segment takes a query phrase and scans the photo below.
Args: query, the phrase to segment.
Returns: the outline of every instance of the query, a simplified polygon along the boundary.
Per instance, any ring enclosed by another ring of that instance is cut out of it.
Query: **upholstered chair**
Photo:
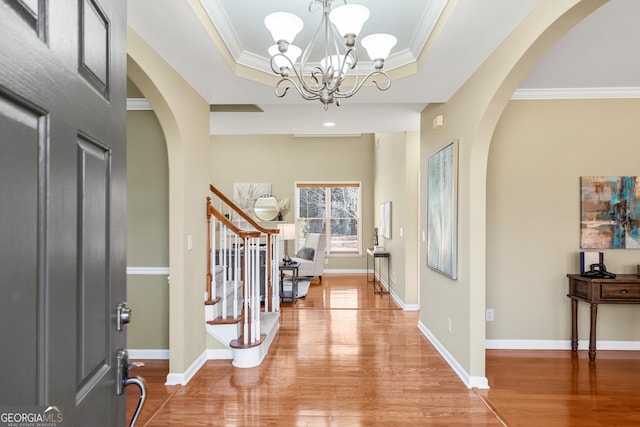
[[[296,261],[300,264],[298,274],[299,277],[309,277],[318,276],[321,281],[324,268],[325,258],[325,250],[326,246],[325,241],[325,235],[320,233],[309,233],[306,237],[304,245],[297,253],[295,257],[291,257],[292,261]]]

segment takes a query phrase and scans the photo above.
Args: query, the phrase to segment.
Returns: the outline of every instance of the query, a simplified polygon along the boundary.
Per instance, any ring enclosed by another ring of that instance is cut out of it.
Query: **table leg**
[[[589,348],[589,360],[595,360],[596,356],[596,335],[597,313],[597,309],[598,305],[591,302],[590,319],[590,325]]]
[[[571,301],[572,324],[571,339],[571,348],[573,352],[577,352],[578,346],[578,328],[577,317],[578,309],[577,311],[578,305],[578,301],[572,298]]]
[[[296,302],[297,295],[298,289],[298,273],[296,268],[292,273],[292,303],[295,304]]]

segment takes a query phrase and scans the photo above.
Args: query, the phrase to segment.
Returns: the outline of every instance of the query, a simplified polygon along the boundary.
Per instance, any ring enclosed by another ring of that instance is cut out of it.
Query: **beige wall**
[[[391,239],[386,239],[380,235],[379,244],[390,252],[388,277],[385,263],[381,261],[382,279],[391,281],[391,290],[406,308],[417,309],[418,300],[417,261],[417,212],[419,160],[419,132],[408,132],[404,133],[376,133],[375,154],[375,199],[374,203],[375,225],[379,226],[379,205],[391,201]],[[367,246],[372,246],[369,240]]]
[[[169,268],[168,232],[169,224],[168,197],[168,164],[166,144],[161,128],[153,111],[128,111],[127,119],[127,268]],[[127,300],[133,311],[133,322],[127,326],[127,347],[131,349],[169,349],[169,331],[168,278],[166,274],[138,275],[128,274],[127,279]],[[128,97],[139,97],[137,89],[130,83],[128,90]]]
[[[359,137],[340,138],[296,137],[289,135],[272,135],[212,136],[210,148],[210,182],[229,197],[233,197],[233,184],[237,182],[247,183],[251,182],[270,183],[273,195],[280,199],[289,198],[292,205],[283,220],[287,222],[294,222],[294,182],[299,181],[360,181],[362,185],[362,230],[364,247],[370,246],[374,220],[374,143],[372,134],[366,134]],[[366,267],[366,260],[363,255],[355,257],[343,257],[335,256],[327,257],[328,263],[325,269],[356,270],[363,271]]]
[[[156,117],[153,111],[128,111],[127,116],[127,156],[128,161],[127,176],[128,202],[127,219],[128,223],[127,262],[129,267],[169,267],[168,232],[169,222],[168,165],[166,141]]]
[[[570,302],[566,295],[568,288],[566,273],[579,273],[580,231],[580,176],[640,176],[640,100],[567,100],[563,101],[511,101],[498,124],[491,146],[487,184],[487,307],[495,309],[495,322],[487,322],[487,339],[514,340],[570,340]],[[640,339],[640,312],[633,306],[600,305],[598,312],[598,340],[620,341]],[[638,250],[604,250],[604,260],[609,270],[618,273],[635,273],[640,257]],[[580,304],[579,339],[588,340],[588,304]]]

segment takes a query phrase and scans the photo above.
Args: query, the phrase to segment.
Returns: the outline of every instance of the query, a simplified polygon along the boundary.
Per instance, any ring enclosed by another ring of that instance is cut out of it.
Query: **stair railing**
[[[278,229],[265,229],[212,185],[210,185],[211,192],[219,199],[219,208],[214,208],[210,197],[207,198],[207,244],[208,252],[206,282],[206,305],[221,304],[220,317],[208,323],[231,323],[235,321],[242,321],[242,335],[238,341],[239,346],[250,346],[260,341],[260,312],[280,311],[280,296],[277,284],[278,268],[276,256],[279,252]],[[242,218],[243,222],[249,225],[253,229],[244,229],[231,220],[231,216]],[[222,283],[218,283],[212,266],[222,268]],[[264,268],[260,262],[260,252],[264,252]],[[233,294],[228,297],[228,286],[233,286]],[[264,284],[264,296],[261,295],[261,285]],[[240,287],[242,292],[241,299],[237,292]],[[231,305],[227,298],[233,299]],[[260,278],[262,267],[262,272],[264,279]]]

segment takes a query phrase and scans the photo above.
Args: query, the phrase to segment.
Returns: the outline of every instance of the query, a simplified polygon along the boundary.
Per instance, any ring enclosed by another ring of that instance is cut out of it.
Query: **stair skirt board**
[[[233,366],[240,368],[248,368],[260,365],[264,359],[274,338],[279,328],[279,312],[260,313],[260,334],[266,336],[261,344],[254,347],[246,348],[230,348],[231,341],[239,338],[241,331],[241,324],[221,325],[212,325],[206,324],[206,328],[207,332],[227,347],[231,349]]]

